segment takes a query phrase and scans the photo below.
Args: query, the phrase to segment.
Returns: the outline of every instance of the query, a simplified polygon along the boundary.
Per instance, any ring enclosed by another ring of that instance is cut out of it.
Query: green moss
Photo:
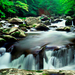
[[[25,24],[20,24],[19,27],[25,27],[27,25]]]
[[[0,37],[0,42],[7,41],[5,39],[1,38]]]
[[[11,29],[5,29],[4,28],[3,33],[9,33],[9,30]]]
[[[21,32],[17,31],[11,34],[11,35],[16,37],[17,36],[21,35],[20,34],[20,33]]]
[[[33,27],[37,26],[35,25],[31,26]]]

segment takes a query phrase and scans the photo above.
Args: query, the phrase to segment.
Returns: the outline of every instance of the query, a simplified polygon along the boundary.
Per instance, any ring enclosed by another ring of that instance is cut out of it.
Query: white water
[[[30,54],[25,57],[25,55],[23,53],[19,58],[14,60],[10,63],[10,67],[12,68],[16,68],[29,70],[37,70],[39,65],[40,64],[35,62],[38,60],[38,55],[35,60],[34,56],[31,54]],[[37,60],[36,61],[36,59],[37,59]]]
[[[51,51],[53,50],[49,51],[46,51],[46,55],[48,59],[47,63],[45,59],[44,60],[44,64],[43,62],[44,66],[44,69],[57,69],[70,70],[75,70],[75,65],[74,67],[75,63],[75,54],[74,56],[75,52],[75,47],[71,47],[67,48],[63,48],[57,51]]]
[[[62,22],[55,23],[51,23],[51,26],[57,26],[58,28],[61,27],[65,27],[65,22],[67,21],[62,19],[61,18]]]
[[[9,65],[11,57],[10,53],[5,53],[4,55],[0,56],[0,69],[7,68],[9,68]]]
[[[58,51],[54,51],[50,50],[49,51],[45,51],[46,57],[47,58],[43,58],[43,63],[42,63],[43,65],[43,69],[60,69],[71,70],[75,70],[75,64],[74,66],[75,62],[75,54],[74,56],[75,52],[75,47],[70,47],[67,49],[68,48],[63,48]],[[42,60],[38,57],[40,56],[38,54],[35,58],[32,54],[30,54],[25,57],[25,56],[23,53],[19,58],[12,60],[14,61],[10,62],[11,57],[10,53],[5,53],[4,55],[0,56],[0,69],[7,68],[16,68],[30,70],[38,70],[39,68],[39,62],[40,64],[39,60]],[[42,40],[43,43],[46,42],[48,43],[49,40],[51,43],[51,45],[57,45],[62,46],[60,45],[67,43],[65,42],[69,43],[69,41],[67,41],[71,38],[74,38],[75,36],[73,33],[69,33],[63,32],[51,31],[51,30],[47,32],[42,32],[44,34],[38,38],[38,36],[36,39],[34,38],[31,39],[30,37],[28,41],[27,39],[27,42],[29,42],[29,44],[27,43],[28,45],[25,46],[31,48],[32,48],[36,45],[39,46],[39,45],[41,42]],[[59,24],[51,24],[53,25],[57,25],[58,27],[65,26],[65,20],[62,20],[64,21],[57,23]],[[26,42],[26,41],[23,40],[23,43]],[[34,34],[34,33],[36,34],[36,32],[35,32],[31,33]],[[39,32],[37,32],[39,34],[41,33]],[[22,45],[22,46],[23,47],[25,45]],[[33,46],[32,44],[33,41]],[[40,41],[40,43],[38,42]],[[37,45],[36,43],[37,41]]]

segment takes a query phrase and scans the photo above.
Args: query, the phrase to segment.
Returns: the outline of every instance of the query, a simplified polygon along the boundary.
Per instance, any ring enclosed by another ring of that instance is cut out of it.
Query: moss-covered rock
[[[15,37],[19,37],[20,33],[21,32],[17,31],[10,34]]]
[[[35,25],[36,30],[46,31],[50,29],[44,24],[42,23],[38,23],[40,24],[35,24],[36,26]]]
[[[10,34],[13,36],[16,37],[25,37],[26,36],[24,31],[20,29],[18,29],[18,30]]]
[[[67,26],[71,26],[72,24],[72,20],[66,20],[65,25]]]
[[[37,73],[35,69],[34,71],[30,70],[28,71],[20,69],[14,69],[16,68],[12,69],[14,68],[10,68],[8,69],[1,69],[0,71],[0,75],[74,75],[75,73],[75,71],[71,70],[50,70],[52,69],[48,70],[43,70],[43,72],[38,73],[38,71]]]
[[[15,41],[18,40],[14,37],[10,35],[3,35],[2,37],[7,41]]]
[[[10,29],[9,34],[10,34],[18,30],[18,28],[17,27],[13,27],[11,28]]]
[[[13,24],[22,24],[23,23],[22,19],[16,18],[12,18],[9,20],[7,21]]]
[[[9,34],[10,28],[6,28],[8,29],[3,29],[3,31],[2,32],[6,34]]]
[[[25,24],[20,24],[19,27],[25,27],[27,25]]]
[[[67,26],[65,27],[58,28],[55,30],[60,31],[70,31],[71,27]]]
[[[43,23],[46,25],[51,25],[50,21],[48,20]]]
[[[17,30],[20,32],[19,37],[25,37],[26,36],[24,31],[20,29]]]
[[[41,21],[39,18],[35,17],[27,17],[25,21],[26,21],[27,25],[33,25],[35,23],[40,23]]]

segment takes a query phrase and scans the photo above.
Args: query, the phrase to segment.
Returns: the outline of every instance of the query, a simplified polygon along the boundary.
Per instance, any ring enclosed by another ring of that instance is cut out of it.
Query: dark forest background
[[[37,16],[45,13],[47,15],[51,16],[52,14],[57,15],[67,15],[74,16],[75,14],[75,4],[74,0],[0,0],[0,16],[1,18],[12,17],[17,16],[21,17],[30,16]]]

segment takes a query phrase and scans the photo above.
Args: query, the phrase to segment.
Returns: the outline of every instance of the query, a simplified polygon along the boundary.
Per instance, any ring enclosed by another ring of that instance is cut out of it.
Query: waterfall
[[[46,54],[46,56],[48,58],[48,62],[46,62],[46,60],[44,59],[44,63],[43,64],[44,64],[44,69],[63,69],[63,67],[64,67],[66,66],[69,67],[69,68],[66,68],[71,70],[72,69],[72,70],[75,70],[75,67],[74,66],[72,66],[73,65],[75,64],[75,55],[74,54],[75,53],[75,47],[73,46],[68,48],[63,48],[57,51],[52,51],[51,49],[50,51],[45,51]],[[72,68],[70,69],[70,67]],[[71,66],[70,65],[71,65]],[[70,67],[69,66],[70,66]],[[72,67],[71,66],[72,66]]]
[[[11,57],[10,53],[5,53],[4,55],[0,56],[0,69],[7,68],[9,68],[9,65]]]
[[[25,55],[23,53],[18,59],[14,59],[10,64],[10,67],[13,68],[17,68],[29,70],[37,70],[39,65],[38,61],[37,63],[38,57],[38,55],[35,60],[35,57],[31,54],[30,54],[25,57]],[[37,60],[36,61],[36,59],[37,59]]]

